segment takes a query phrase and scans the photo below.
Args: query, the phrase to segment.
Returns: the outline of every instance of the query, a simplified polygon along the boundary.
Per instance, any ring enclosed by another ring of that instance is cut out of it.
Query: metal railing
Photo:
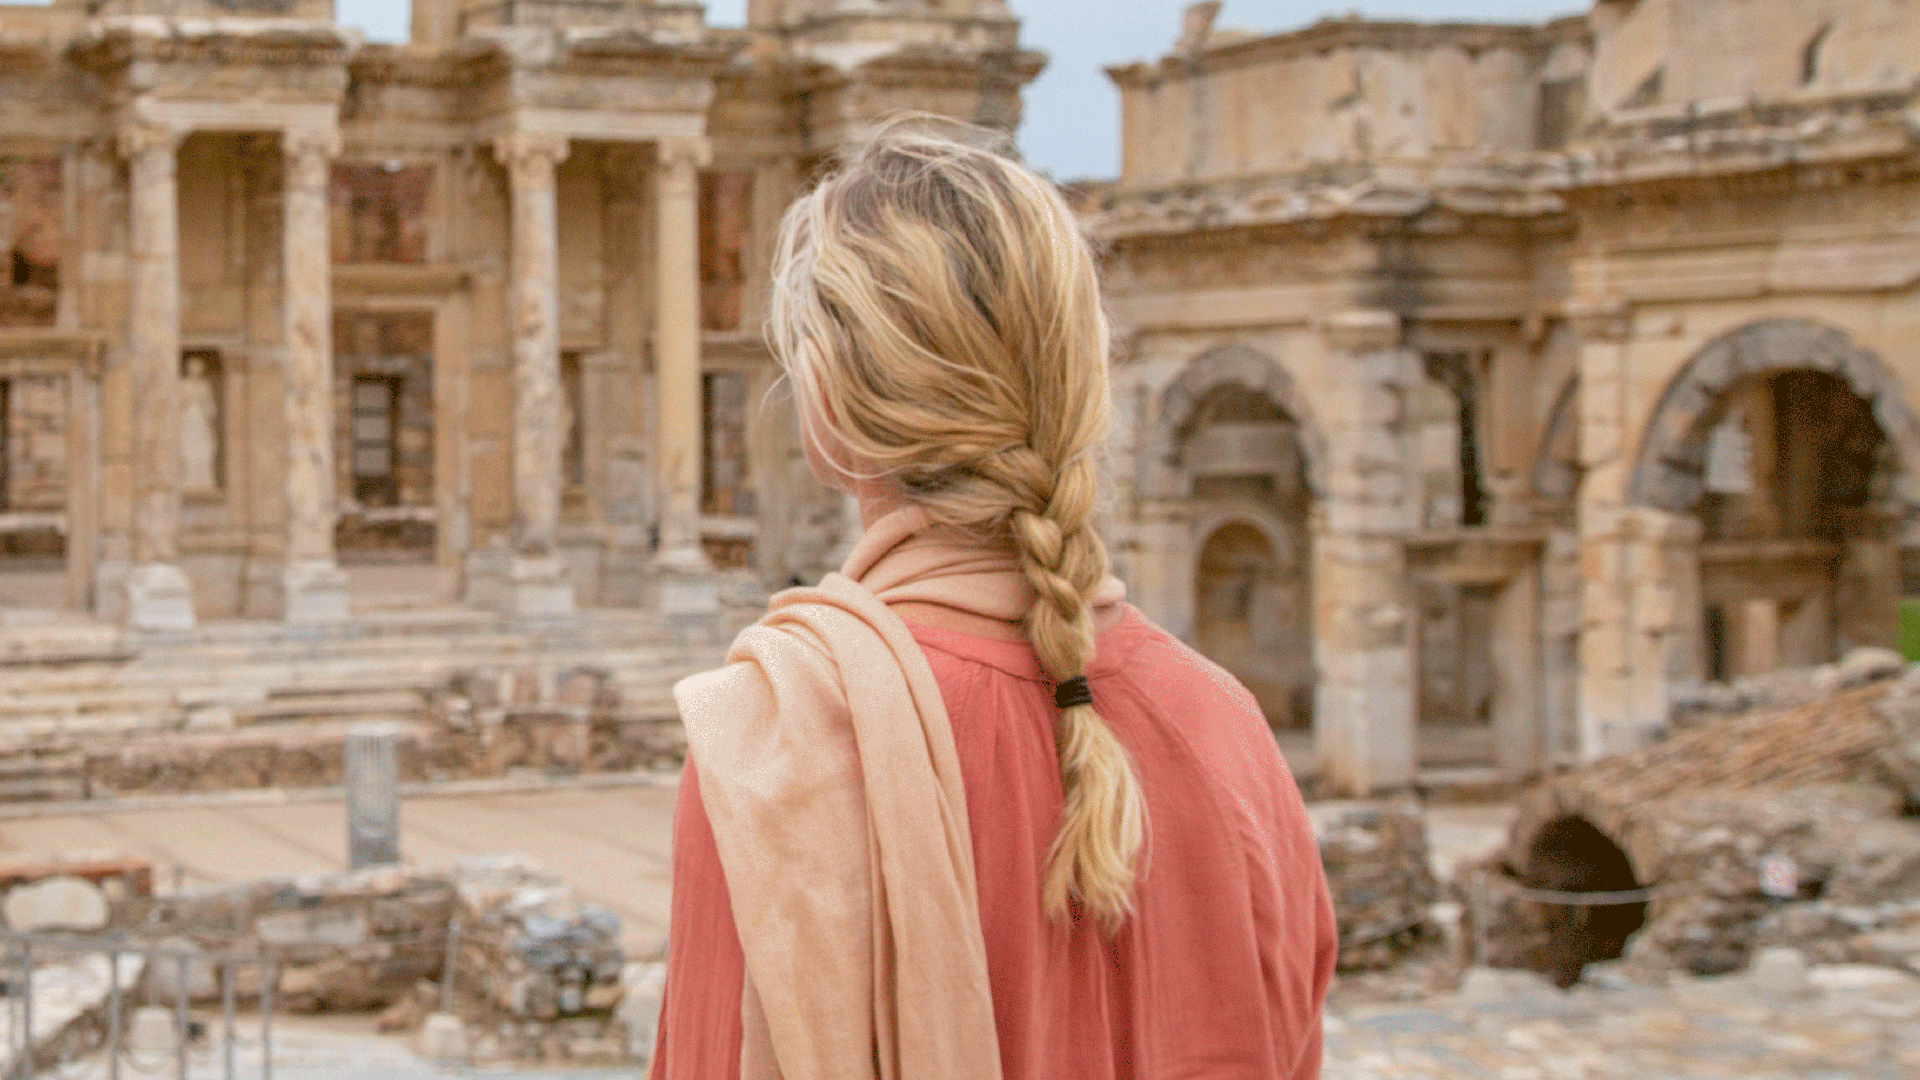
[[[34,1080],[40,1043],[34,1029],[36,1002],[35,971],[50,961],[105,956],[105,999],[77,1011],[57,1028],[46,1033],[49,1044],[86,1019],[93,1009],[102,1010],[106,1080],[122,1080],[122,1059],[131,1055],[125,1043],[128,998],[144,981],[149,1004],[159,997],[158,971],[172,969],[172,1045],[175,1080],[189,1079],[189,1048],[196,1030],[192,1012],[196,971],[213,970],[220,1007],[219,1052],[222,1080],[237,1080],[236,1016],[239,1004],[238,974],[246,969],[259,969],[258,989],[253,995],[258,1007],[260,1080],[272,1078],[272,1023],[279,970],[276,958],[258,955],[214,953],[103,936],[0,932],[0,953],[4,953],[5,994],[0,1003],[8,1020],[5,1080]],[[123,962],[137,957],[140,967],[131,984],[123,986]]]

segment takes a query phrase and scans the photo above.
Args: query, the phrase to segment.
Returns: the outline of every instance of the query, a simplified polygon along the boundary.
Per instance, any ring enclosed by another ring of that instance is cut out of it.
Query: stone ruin
[[[1310,808],[1340,932],[1339,968],[1345,972],[1386,969],[1419,946],[1437,941],[1440,935],[1429,909],[1441,893],[1430,866],[1426,828],[1420,808],[1409,802],[1338,804]]]
[[[621,924],[614,912],[578,903],[567,886],[521,855],[461,859],[449,871],[423,872],[392,866],[253,882],[161,896],[151,894],[151,869],[137,860],[94,859],[62,865],[65,872],[30,880],[20,867],[1,905],[10,929],[110,935],[123,944],[119,971],[129,1033],[141,1005],[171,1008],[181,998],[200,1007],[221,1002],[228,978],[243,1008],[259,1003],[270,974],[275,1011],[306,1013],[380,1010],[383,1031],[422,1030],[422,1048],[431,1058],[626,1063],[650,1057],[664,964],[631,961],[621,943]],[[105,1045],[107,992],[105,952],[50,950],[35,964],[35,1058],[41,1065],[76,1059]]]
[[[1594,763],[1546,781],[1521,799],[1506,849],[1462,874],[1457,884],[1478,965],[1539,970],[1564,987],[1578,981],[1588,964],[1624,959],[1623,971],[1641,978],[1677,972],[1708,976],[1743,969],[1764,949],[1792,946],[1813,962],[1882,964],[1920,971],[1920,672],[1881,650],[1863,650],[1826,669],[1775,680],[1784,691],[1756,685],[1732,688],[1726,695],[1752,704],[1702,718],[1647,749]],[[1621,903],[1558,903],[1556,893],[1619,893]],[[1788,704],[1772,705],[1768,693],[1779,693]]]

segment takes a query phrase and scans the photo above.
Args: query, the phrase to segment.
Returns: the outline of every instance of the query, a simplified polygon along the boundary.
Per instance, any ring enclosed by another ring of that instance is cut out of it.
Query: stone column
[[[340,145],[337,129],[293,130],[284,135],[282,320],[285,346],[284,383],[287,445],[287,559],[283,580],[284,617],[291,623],[344,619],[348,612],[346,580],[335,559],[334,379],[331,333],[329,166]]]
[[[1492,664],[1495,678],[1492,722],[1495,734],[1497,763],[1512,776],[1525,777],[1536,775],[1546,766],[1549,730],[1542,704],[1543,673],[1541,651],[1540,590],[1541,566],[1526,565],[1500,587],[1494,603],[1492,635]]]
[[[1699,559],[1700,522],[1691,516],[1626,505],[1630,460],[1627,366],[1631,320],[1625,305],[1600,303],[1577,306],[1569,315],[1580,338],[1579,442],[1582,472],[1578,509],[1581,584],[1576,751],[1582,761],[1632,750],[1652,740],[1667,721],[1672,684],[1699,679],[1701,613]]]
[[[693,586],[711,567],[702,549],[699,523],[703,450],[700,287],[698,252],[698,170],[707,160],[707,144],[700,140],[661,141],[655,175],[656,292],[654,342],[657,414],[657,447],[659,535],[654,566],[663,577],[682,581],[663,581],[663,607],[706,607],[709,592]]]
[[[1413,621],[1405,564],[1405,536],[1417,509],[1407,478],[1403,413],[1405,391],[1417,365],[1400,344],[1399,317],[1386,311],[1354,311],[1329,317],[1321,326],[1334,388],[1323,419],[1327,446],[1326,489],[1316,515],[1314,546],[1314,647],[1317,671],[1315,731],[1323,783],[1330,791],[1360,797],[1413,784],[1417,770]]]
[[[519,133],[499,138],[495,150],[511,178],[511,330],[513,346],[513,486],[515,505],[514,552],[504,599],[508,612],[520,616],[565,615],[575,610],[575,597],[559,547],[563,405],[559,369],[558,282],[556,168],[570,150],[565,136]]]
[[[160,126],[136,126],[119,132],[120,146],[130,165],[130,284],[127,347],[131,409],[131,466],[134,496],[130,566],[125,581],[125,619],[136,629],[176,630],[193,628],[195,616],[190,582],[177,563],[179,552],[181,462],[179,440],[180,370],[181,365],[176,154],[184,132]]]

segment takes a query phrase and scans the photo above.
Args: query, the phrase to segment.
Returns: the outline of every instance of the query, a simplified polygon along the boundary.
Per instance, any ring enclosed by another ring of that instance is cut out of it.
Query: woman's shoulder
[[[1100,653],[1094,665],[1094,676],[1116,674],[1151,691],[1166,691],[1174,695],[1164,700],[1186,707],[1208,706],[1255,718],[1262,716],[1253,695],[1224,668],[1161,627],[1132,605],[1127,606],[1125,618],[1102,638]]]

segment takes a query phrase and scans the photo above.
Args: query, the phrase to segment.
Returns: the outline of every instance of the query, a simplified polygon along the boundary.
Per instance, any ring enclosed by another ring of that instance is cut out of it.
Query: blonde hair
[[[1097,454],[1108,423],[1107,334],[1092,256],[1055,187],[982,142],[985,133],[951,124],[958,138],[934,133],[926,119],[892,121],[848,154],[839,168],[789,209],[780,228],[768,335],[773,351],[793,382],[809,437],[897,484],[905,499],[926,509],[938,523],[1010,537],[1036,597],[1025,627],[1045,671],[1057,683],[1083,675],[1096,647],[1088,594],[1107,576],[1107,553],[1092,521],[1099,484]],[[1076,903],[1112,933],[1131,909],[1135,865],[1145,832],[1144,801],[1127,751],[1090,703],[1062,709],[1056,734],[1065,804],[1043,884],[1043,908],[1051,918],[1067,919]]]

